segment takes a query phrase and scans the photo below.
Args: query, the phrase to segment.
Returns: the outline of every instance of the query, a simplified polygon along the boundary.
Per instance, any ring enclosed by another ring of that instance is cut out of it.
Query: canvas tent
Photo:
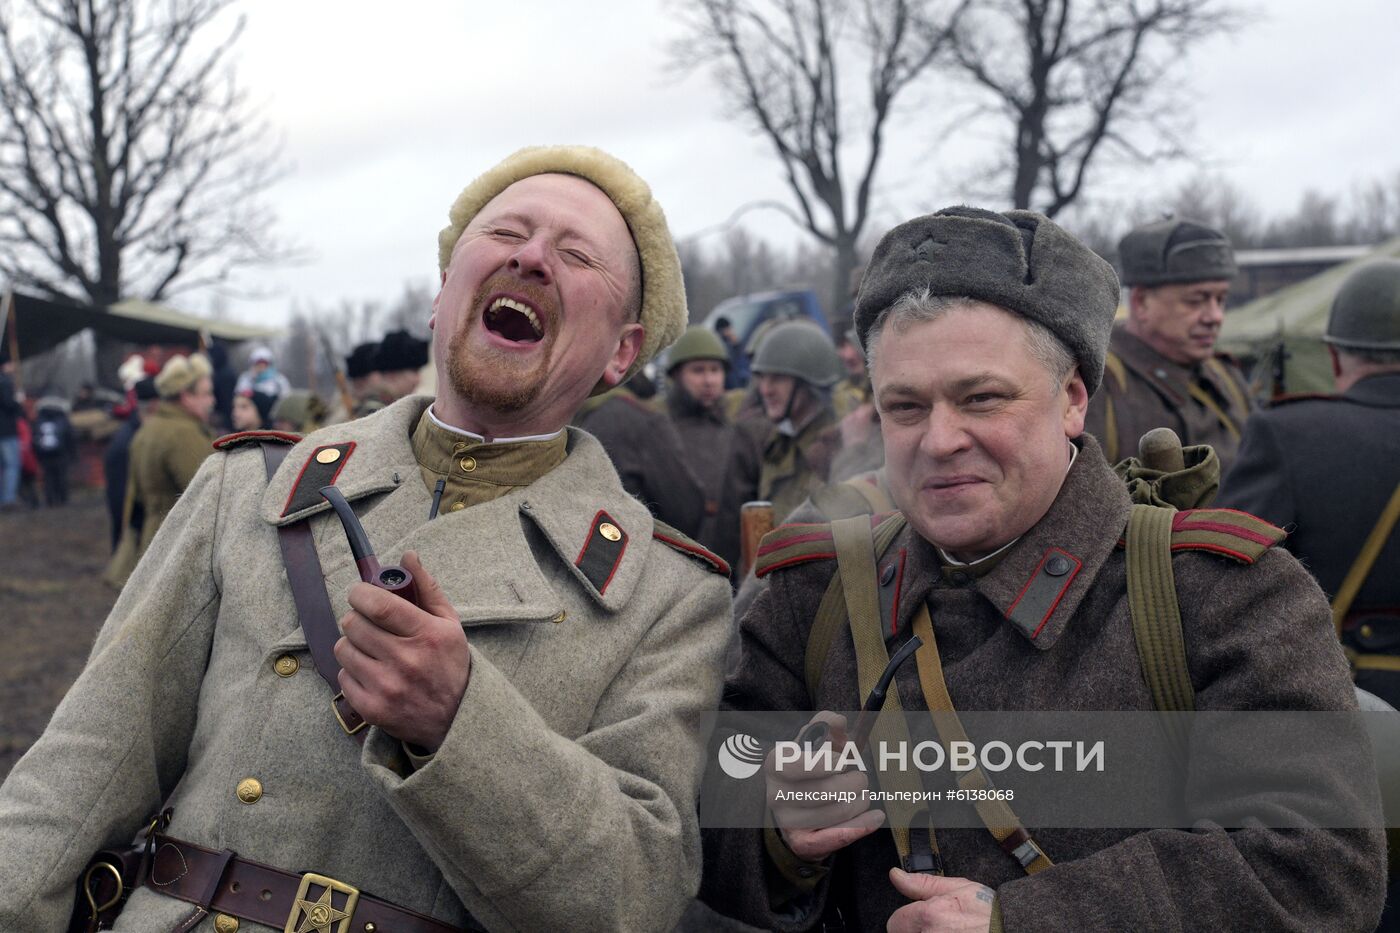
[[[1288,393],[1331,393],[1335,390],[1329,357],[1322,337],[1332,302],[1342,282],[1361,264],[1377,258],[1400,258],[1400,236],[1381,245],[1363,257],[1342,264],[1232,310],[1226,315],[1217,348],[1254,364],[1254,382],[1268,395],[1271,389]]]
[[[6,359],[16,347],[21,360],[33,357],[52,349],[79,332],[90,328],[113,338],[138,344],[162,344],[197,349],[201,332],[234,343],[252,339],[266,339],[280,334],[278,329],[207,320],[144,301],[132,299],[107,307],[82,305],[42,298],[18,292],[5,294],[4,312],[0,325],[4,327],[4,339],[0,341],[0,359]],[[9,333],[13,321],[14,334]]]

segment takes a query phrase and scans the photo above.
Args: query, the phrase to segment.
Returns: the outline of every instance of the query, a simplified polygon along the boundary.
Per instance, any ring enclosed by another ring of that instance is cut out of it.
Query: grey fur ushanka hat
[[[1112,266],[1043,214],[1017,210],[1001,213],[959,205],[911,220],[892,229],[881,239],[864,274],[853,315],[862,347],[880,315],[906,293],[926,290],[935,297],[965,297],[992,304],[1044,325],[1062,341],[1074,355],[1090,395],[1096,392],[1101,382],[1112,323],[1119,301],[1119,283]]]

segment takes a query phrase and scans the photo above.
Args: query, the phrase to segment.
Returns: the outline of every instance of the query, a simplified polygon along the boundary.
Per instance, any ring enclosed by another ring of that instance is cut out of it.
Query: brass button
[[[239,928],[240,924],[238,919],[232,916],[220,913],[215,916],[214,921],[214,927],[217,933],[235,933]]]
[[[372,922],[367,922],[364,926],[365,933],[376,933],[378,927]]]
[[[465,506],[465,502],[459,500],[459,501],[453,503],[450,508],[450,511],[458,511],[462,510]]]
[[[471,472],[475,470],[477,465],[475,458],[468,456],[460,460],[459,463],[460,468],[465,472]]]
[[[561,610],[557,615],[552,618],[552,622],[556,623],[560,623],[565,621],[567,615],[566,610]]]
[[[340,459],[341,455],[341,450],[334,448],[329,448],[321,450],[317,453],[315,459],[322,464],[329,464],[334,463]]]
[[[621,539],[621,531],[614,525],[608,522],[604,522],[599,525],[599,532],[605,539],[615,542]]]
[[[245,804],[251,804],[257,802],[263,794],[263,788],[259,780],[249,777],[239,782],[236,791],[238,799]]]
[[[1371,625],[1367,624],[1362,624],[1359,631],[1362,638],[1370,638],[1373,633],[1373,629]]]
[[[299,663],[296,657],[290,654],[283,654],[276,658],[273,666],[276,673],[282,677],[289,677],[295,674],[299,668]]]
[[[467,449],[469,445],[464,442],[459,442],[454,444],[453,451],[459,453]]]

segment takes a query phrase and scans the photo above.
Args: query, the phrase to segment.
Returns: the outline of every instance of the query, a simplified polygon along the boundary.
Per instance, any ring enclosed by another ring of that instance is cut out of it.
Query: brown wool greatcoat
[[[174,808],[169,835],[293,871],[315,871],[448,923],[497,930],[670,930],[697,887],[700,868],[695,803],[705,752],[705,715],[719,701],[722,655],[732,627],[728,583],[703,560],[658,538],[648,510],[626,494],[598,443],[570,430],[565,462],[530,485],[428,522],[430,501],[409,436],[429,398],[409,397],[372,416],[319,431],[293,447],[269,486],[257,445],[240,446],[207,460],[122,593],[83,671],[46,730],[0,787],[0,930],[47,933],[65,930],[76,878],[93,850],[129,840],[163,804]],[[341,616],[357,574],[344,531],[322,501],[283,514],[295,481],[321,445],[353,443],[335,483],[355,507],[383,563],[415,548],[462,618],[472,650],[471,678],[455,720],[437,755],[415,772],[398,740],[373,727],[363,748],[342,733],[331,712],[329,688],[314,671],[283,572],[276,526],[308,516],[334,611]],[[144,888],[136,892],[117,925],[118,931],[170,931],[193,908]],[[609,577],[600,584],[578,562],[602,513],[627,535]],[[261,799],[244,804],[234,789],[247,776],[262,783]]]
[[[1184,445],[1208,444],[1216,450],[1224,474],[1233,462],[1250,408],[1248,388],[1235,364],[1220,356],[1198,367],[1183,366],[1166,359],[1119,325],[1112,330],[1109,353],[1121,361],[1125,379],[1121,384],[1112,366],[1106,369],[1101,388],[1090,401],[1084,430],[1098,439],[1111,463],[1137,454],[1139,438],[1156,427],[1168,427],[1177,433]],[[1111,405],[1116,423],[1117,451],[1110,450],[1107,426],[1108,410]],[[1229,422],[1228,428],[1211,408],[1192,395],[1192,387],[1209,398]]]
[[[951,699],[958,710],[1153,710],[1137,656],[1127,601],[1125,554],[1118,544],[1131,507],[1127,494],[1091,437],[1083,437],[1079,455],[1050,511],[981,579],[942,568],[935,549],[907,527],[886,554],[905,560],[890,651],[907,641],[916,609],[928,602]],[[949,876],[967,877],[995,888],[1007,931],[1217,931],[1226,930],[1368,931],[1375,924],[1385,890],[1383,834],[1367,830],[1288,832],[1212,828],[1205,811],[1195,831],[1029,828],[1056,866],[1029,877],[984,829],[941,830],[936,837]],[[1331,631],[1326,601],[1296,559],[1275,547],[1250,565],[1199,549],[1179,552],[1173,562],[1197,710],[1335,710],[1356,708],[1345,661]],[[877,931],[904,901],[886,878],[898,861],[890,832],[881,830],[838,853],[833,866],[801,908],[782,914],[769,901],[769,882],[780,896],[798,896],[766,857],[760,830],[706,830],[704,900],[720,911],[777,931],[813,930],[830,898],[854,930]],[[804,675],[805,647],[817,606],[836,568],[833,559],[816,559],[777,569],[741,623],[742,658],[726,684],[725,704],[741,710],[859,709],[854,647],[847,627],[832,642],[817,697],[808,697]],[[1034,637],[1007,619],[1011,607],[1052,546],[1073,555],[1083,564]],[[1350,776],[1319,752],[1299,754],[1292,766],[1321,793],[1350,800]],[[904,709],[926,709],[915,664],[907,664],[895,678]]]
[[[691,536],[698,534],[704,514],[705,496],[689,465],[680,439],[666,413],[655,410],[624,387],[589,400],[575,417],[573,425],[595,436],[610,457],[625,489],[649,507],[656,518]]]
[[[762,438],[767,423],[750,420],[735,422],[725,416],[722,403],[707,407],[698,404],[677,384],[667,396],[667,409],[681,442],[686,460],[705,494],[705,514],[696,537],[699,542],[721,556],[733,567],[738,565],[740,548],[740,511],[744,503],[756,499],[761,466]]]

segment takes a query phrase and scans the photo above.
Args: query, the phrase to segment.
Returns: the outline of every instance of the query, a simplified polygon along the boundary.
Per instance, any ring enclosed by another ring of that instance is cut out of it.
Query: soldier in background
[[[1118,243],[1123,285],[1128,287],[1128,319],[1113,328],[1103,389],[1091,402],[1085,428],[1102,442],[1109,463],[1135,454],[1139,438],[1153,428],[1167,426],[1176,432],[1185,445],[1208,444],[1215,448],[1224,471],[1231,465],[1251,406],[1244,378],[1233,364],[1214,353],[1231,280],[1237,271],[1232,248],[1224,234],[1191,220],[1167,220],[1134,229]]]
[[[739,559],[740,509],[745,502],[756,499],[760,474],[763,427],[755,421],[733,421],[725,415],[725,385],[730,356],[718,337],[705,326],[693,326],[670,348],[668,373],[671,383],[666,399],[667,409],[681,441],[685,456],[705,496],[704,513],[696,538],[735,568]]]
[[[412,394],[417,390],[420,379],[420,370],[429,363],[428,341],[415,338],[405,330],[388,332],[380,343],[374,359],[373,367],[378,376],[376,392],[380,402],[386,405]]]
[[[122,535],[124,505],[129,473],[130,447],[135,434],[158,405],[160,398],[155,386],[154,376],[146,376],[135,383],[132,389],[133,403],[127,419],[110,440],[103,456],[103,467],[111,533],[111,547],[115,553]]]
[[[603,446],[628,493],[643,502],[656,518],[689,536],[696,537],[705,513],[705,496],[698,481],[689,466],[680,436],[668,416],[655,410],[634,391],[630,382],[588,399],[578,410],[571,424],[592,434]]]
[[[325,424],[339,424],[371,413],[385,406],[377,396],[379,377],[375,369],[375,359],[380,343],[372,341],[357,345],[344,359],[344,368],[352,409],[347,409],[344,398],[338,398],[326,419]]]
[[[1225,477],[1218,504],[1251,512],[1292,531],[1284,544],[1309,568],[1331,600],[1340,635],[1355,668],[1358,686],[1400,706],[1400,535],[1395,534],[1395,513],[1400,512],[1400,291],[1400,260],[1382,260],[1364,264],[1345,281],[1334,300],[1324,337],[1330,347],[1338,393],[1285,399],[1249,418],[1237,463]],[[1352,588],[1344,585],[1355,567],[1358,579]],[[1374,532],[1376,544],[1368,551],[1365,546]],[[1382,519],[1390,521],[1390,530],[1377,525]],[[1366,557],[1371,567],[1357,566]]]
[[[215,400],[212,388],[212,367],[202,354],[179,356],[169,359],[154,380],[160,401],[132,439],[123,522],[122,538],[103,579],[114,586],[122,587],[164,521],[206,457],[213,453],[213,435],[208,426]]]
[[[766,416],[772,427],[764,448],[759,498],[772,502],[774,518],[781,521],[819,487],[826,484],[832,461],[841,445],[829,392],[843,371],[834,346],[822,331],[807,323],[793,321],[774,327],[763,339],[751,367]]]
[[[866,371],[865,359],[856,337],[855,330],[851,328],[840,334],[835,341],[835,348],[844,372],[832,392],[832,405],[839,420],[861,406],[871,402],[870,380]]]

